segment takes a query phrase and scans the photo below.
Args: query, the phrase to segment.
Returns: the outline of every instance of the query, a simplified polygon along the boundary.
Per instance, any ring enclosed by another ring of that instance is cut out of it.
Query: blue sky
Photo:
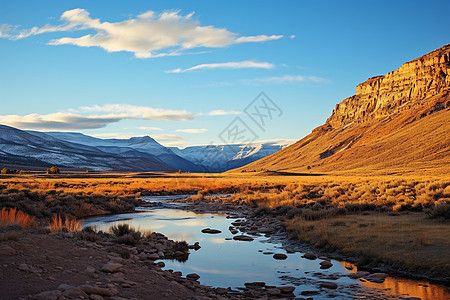
[[[150,135],[165,145],[181,146],[224,142],[219,137],[223,130],[238,117],[253,130],[258,140],[300,139],[326,120],[337,103],[354,94],[355,86],[370,77],[384,74],[397,68],[403,63],[449,43],[449,1],[191,1],[50,1],[1,1],[0,7],[0,79],[1,123],[19,128],[47,131],[74,131],[105,138]],[[264,128],[258,127],[243,111],[263,90],[283,112],[267,121]]]

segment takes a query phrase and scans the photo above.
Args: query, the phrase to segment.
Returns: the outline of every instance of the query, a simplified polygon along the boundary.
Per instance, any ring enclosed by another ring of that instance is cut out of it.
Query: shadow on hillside
[[[265,171],[260,173],[261,175],[272,176],[323,176],[327,174],[317,173],[299,173],[295,172],[279,171]]]

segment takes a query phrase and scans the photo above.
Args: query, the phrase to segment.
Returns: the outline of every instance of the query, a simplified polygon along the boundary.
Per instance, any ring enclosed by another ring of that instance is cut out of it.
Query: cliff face
[[[414,60],[404,64],[398,69],[389,73],[384,76],[378,76],[370,78],[356,87],[356,94],[344,100],[339,104],[338,103],[326,123],[330,125],[334,128],[342,127],[353,122],[359,123],[392,115],[406,109],[410,109],[414,106],[421,105],[424,99],[444,93],[449,91],[450,83],[450,44],[440,48]],[[439,103],[437,109],[449,106],[450,103]]]
[[[300,141],[282,150],[236,170],[255,171],[269,170],[276,171],[311,172],[346,172],[368,174],[383,174],[419,172],[427,172],[431,174],[448,174],[450,169],[450,45],[449,44],[403,65],[398,69],[383,76],[372,77],[356,87],[356,94],[338,104],[324,125],[318,127]]]

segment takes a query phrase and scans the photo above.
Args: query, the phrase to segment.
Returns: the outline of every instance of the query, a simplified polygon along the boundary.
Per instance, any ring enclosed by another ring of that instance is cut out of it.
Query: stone
[[[187,273],[186,278],[194,280],[198,280],[200,277],[199,275],[195,273],[190,273],[192,274],[188,274]]]
[[[274,230],[270,228],[263,228],[265,227],[257,229],[258,232],[261,233],[272,233]]]
[[[216,293],[220,295],[224,295],[228,293],[229,291],[230,290],[223,288],[219,287],[214,289]]]
[[[354,274],[357,278],[364,277],[370,274],[369,272],[365,271],[358,271]]]
[[[281,291],[281,293],[285,294],[289,294],[294,292],[295,288],[296,287],[290,286],[281,286],[277,288]]]
[[[94,300],[104,300],[104,298],[100,295],[95,294],[91,294],[89,297],[89,299]]]
[[[216,229],[206,228],[201,230],[202,233],[213,234],[218,234],[222,232],[223,231]]]
[[[323,269],[327,269],[333,266],[333,264],[329,261],[325,260],[319,263],[322,266],[319,268]]]
[[[283,260],[287,259],[287,255],[286,254],[278,253],[276,254],[274,254],[273,257],[274,259],[279,260]]]
[[[87,294],[89,295],[93,294],[110,297],[114,295],[114,293],[112,290],[95,286],[86,285],[82,285],[78,287]]]
[[[69,289],[65,291],[64,291],[62,295],[67,298],[70,299],[78,299],[76,298],[87,299],[88,297],[88,296],[84,291],[79,288],[75,288],[77,287]]]
[[[270,288],[272,289],[267,289],[267,294],[271,296],[277,296],[281,294],[281,290],[277,288]]]
[[[249,283],[244,283],[245,287],[250,288],[261,288],[265,286],[265,282],[247,282]]]
[[[330,289],[337,289],[337,284],[333,282],[322,282],[321,284],[320,282],[320,287]]]
[[[148,257],[148,259],[152,260],[156,260],[160,258],[160,256],[156,253],[152,253],[154,254],[150,254]]]
[[[162,262],[158,262],[156,265],[162,268],[165,267],[165,263],[161,261]]]
[[[312,296],[317,295],[321,292],[317,291],[302,291],[301,294],[303,296]]]
[[[122,269],[123,265],[118,263],[110,262],[103,266],[101,270],[104,272],[109,273],[114,273],[120,271]]]
[[[30,270],[30,266],[27,266],[29,265],[22,263],[24,264],[20,264],[18,267],[19,270],[24,271],[28,271]]]
[[[7,245],[4,245],[0,246],[0,256],[15,256],[16,254],[16,250],[11,247]]]
[[[38,294],[33,297],[34,300],[57,300],[62,294],[62,292],[58,290],[53,290],[51,291],[46,291]]]
[[[313,260],[317,259],[318,256],[316,254],[310,253],[306,253],[301,257],[311,260]]]
[[[233,237],[233,240],[244,241],[253,241],[254,239],[252,237],[244,235],[237,235]]]
[[[58,290],[63,291],[73,288],[74,288],[74,286],[66,284],[60,284],[57,288]]]
[[[85,270],[86,273],[95,273],[96,270],[94,270],[96,269],[90,266],[87,266]]]

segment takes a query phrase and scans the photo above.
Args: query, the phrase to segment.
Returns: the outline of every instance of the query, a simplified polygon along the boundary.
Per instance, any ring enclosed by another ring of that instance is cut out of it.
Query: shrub
[[[33,217],[19,210],[19,211],[14,208],[8,210],[4,207],[3,207],[0,213],[0,225],[11,225],[16,224],[22,227],[28,227],[32,225],[34,221],[35,217]]]
[[[443,218],[449,220],[450,220],[450,204],[444,203],[436,205],[433,208],[428,211],[429,215],[434,218]]]
[[[115,225],[110,227],[110,231],[116,236],[116,240],[118,243],[130,245],[137,245],[142,236],[142,234],[140,231],[136,231],[135,228],[125,223],[126,224],[121,224]]]
[[[81,231],[76,233],[77,238],[88,241],[93,242],[94,242],[100,239],[100,237],[98,233],[96,232],[92,226],[88,226],[84,228]]]
[[[0,172],[0,174],[17,174],[21,175],[25,173],[24,172],[23,170],[12,170],[5,168],[3,168]]]
[[[63,219],[58,215],[54,215],[50,223],[49,224],[50,231],[54,232],[58,231],[77,232],[81,231],[83,221],[78,221],[74,218],[69,218],[68,216],[63,223]]]
[[[58,167],[54,166],[50,167],[52,168],[47,169],[47,174],[60,174],[60,171]]]

